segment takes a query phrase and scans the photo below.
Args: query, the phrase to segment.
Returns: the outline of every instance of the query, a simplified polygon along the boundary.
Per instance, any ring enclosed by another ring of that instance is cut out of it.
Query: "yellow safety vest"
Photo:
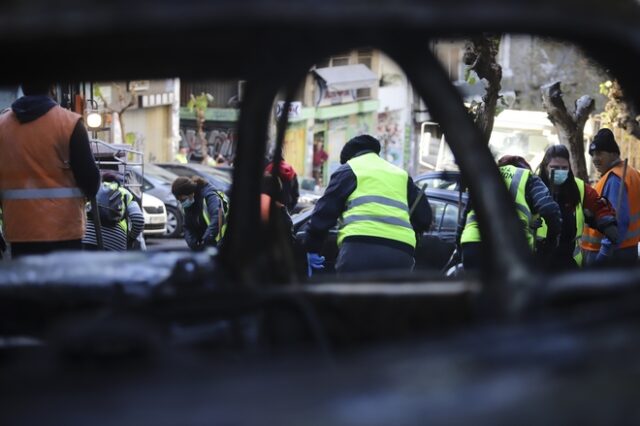
[[[530,170],[515,167],[510,165],[499,167],[502,177],[516,205],[517,213],[522,223],[530,248],[533,249],[534,245],[534,236],[531,228],[533,221],[533,217],[530,209],[526,201],[525,192],[526,194],[526,184],[530,174]],[[465,227],[461,236],[461,243],[481,242],[481,238],[477,220],[474,210],[470,210],[467,215]]]
[[[228,200],[225,194],[221,191],[215,190],[216,195],[220,198],[220,208],[218,211],[218,233],[215,239],[217,245],[223,238],[226,233],[227,226],[228,206]],[[208,228],[211,222],[210,216],[208,212],[207,206],[206,197],[203,196],[203,218]]]
[[[574,178],[579,190],[580,196],[579,204],[575,206],[576,232],[574,242],[573,258],[578,266],[583,266],[583,259],[581,247],[581,241],[583,233],[585,218],[583,209],[585,189],[584,181],[578,178]],[[542,218],[542,225],[536,230],[536,239],[546,239],[548,229],[545,221]]]
[[[133,200],[133,196],[130,191],[122,186],[115,182],[104,182],[101,184],[110,189],[116,190],[115,189],[119,191],[123,201],[125,211],[124,212],[124,216],[122,220],[118,222],[118,226],[128,235],[128,222],[127,211],[128,207]],[[87,211],[90,206],[90,203],[87,203]]]
[[[409,218],[408,195],[408,173],[384,160],[374,153],[368,153],[352,159],[347,162],[356,176],[357,184],[356,188],[347,199],[346,208],[339,221],[339,227],[337,243],[339,247],[347,236],[364,236],[384,238],[401,242],[415,248],[416,242],[416,236]]]

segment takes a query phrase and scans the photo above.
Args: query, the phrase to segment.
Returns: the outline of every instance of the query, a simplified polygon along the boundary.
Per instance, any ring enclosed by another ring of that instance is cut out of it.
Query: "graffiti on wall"
[[[205,131],[205,139],[207,147],[207,153],[212,158],[224,157],[225,161],[232,161],[235,155],[235,143],[236,137],[234,129],[228,128],[210,128]],[[202,152],[202,142],[197,136],[195,129],[180,129],[181,143],[186,145],[189,151],[189,155],[199,156]]]
[[[359,115],[358,118],[357,124],[356,135],[369,134],[371,133],[371,127],[370,123],[371,119],[371,115]]]
[[[393,164],[403,168],[404,146],[404,127],[401,122],[400,114],[397,110],[392,112],[386,112],[378,114],[377,136],[381,144],[381,156]]]

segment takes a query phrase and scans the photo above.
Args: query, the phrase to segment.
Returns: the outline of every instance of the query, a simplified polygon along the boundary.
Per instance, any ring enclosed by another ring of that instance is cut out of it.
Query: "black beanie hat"
[[[364,151],[370,151],[379,154],[381,149],[380,141],[369,135],[361,135],[353,138],[346,143],[340,154],[340,163],[344,164],[352,158],[358,153]]]
[[[620,154],[620,149],[611,130],[607,128],[601,128],[598,132],[589,146],[589,154],[592,155],[594,151],[600,151]]]

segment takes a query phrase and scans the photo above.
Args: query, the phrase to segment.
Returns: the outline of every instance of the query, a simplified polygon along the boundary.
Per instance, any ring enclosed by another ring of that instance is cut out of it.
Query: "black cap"
[[[598,132],[589,146],[589,154],[592,155],[594,151],[600,151],[620,154],[620,149],[611,130],[607,128],[601,128]]]
[[[379,155],[381,148],[380,142],[375,138],[369,135],[361,135],[353,138],[346,143],[340,154],[340,163],[344,164],[351,159],[357,154],[365,151],[374,152]]]

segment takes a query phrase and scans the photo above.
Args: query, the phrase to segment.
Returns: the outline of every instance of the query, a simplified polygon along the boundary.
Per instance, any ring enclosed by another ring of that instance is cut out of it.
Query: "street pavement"
[[[178,238],[174,239],[170,238],[146,237],[145,239],[148,251],[157,251],[180,250],[188,250],[188,246],[183,238]]]

